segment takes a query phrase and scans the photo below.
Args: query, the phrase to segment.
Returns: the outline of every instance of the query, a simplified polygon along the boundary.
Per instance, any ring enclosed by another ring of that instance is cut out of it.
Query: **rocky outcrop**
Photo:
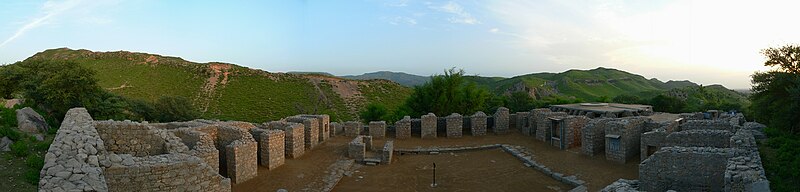
[[[18,124],[18,130],[28,133],[38,133],[47,132],[48,126],[46,122],[43,117],[36,112],[30,107],[26,107],[15,111]]]

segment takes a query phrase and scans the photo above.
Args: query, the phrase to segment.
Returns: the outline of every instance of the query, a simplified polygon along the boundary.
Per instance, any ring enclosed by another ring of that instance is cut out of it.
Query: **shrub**
[[[35,185],[36,185],[39,183],[40,175],[40,170],[38,169],[29,169],[25,172],[24,176],[24,180],[30,184]]]
[[[45,141],[41,142],[37,142],[34,146],[33,149],[37,151],[47,151],[52,143],[52,141]]]
[[[24,140],[19,140],[10,145],[11,153],[18,157],[25,157],[29,155],[30,154],[30,150],[28,144],[28,142]]]
[[[388,110],[384,105],[371,103],[367,106],[365,110],[364,110],[359,113],[359,116],[363,122],[367,123],[371,121],[375,121],[384,120],[388,117]]]
[[[199,117],[200,115],[199,111],[192,105],[191,101],[184,97],[177,96],[165,96],[160,98],[155,102],[154,107],[157,114],[157,120],[161,122],[182,121],[186,121],[195,119]]]
[[[25,164],[28,168],[40,170],[44,165],[44,159],[38,155],[31,155],[27,157],[25,161]]]
[[[21,139],[21,134],[15,130],[12,129],[8,127],[0,126],[0,137],[7,137],[12,140],[15,141],[17,141]]]

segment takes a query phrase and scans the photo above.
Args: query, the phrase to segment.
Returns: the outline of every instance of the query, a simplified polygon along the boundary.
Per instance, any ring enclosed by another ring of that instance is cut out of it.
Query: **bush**
[[[160,122],[187,121],[199,118],[200,114],[198,110],[194,108],[191,102],[187,98],[178,96],[165,96],[158,99],[154,104],[154,110],[157,114],[156,120]]]
[[[11,127],[17,127],[18,121],[17,123],[15,109],[10,109],[2,107],[0,107],[0,126]]]
[[[40,175],[40,170],[38,169],[29,169],[25,172],[24,176],[24,180],[30,184],[35,185],[36,185],[39,183]]]
[[[384,120],[388,117],[389,113],[387,108],[384,105],[372,103],[367,106],[365,110],[361,111],[359,114],[359,116],[363,122],[368,123],[372,121],[377,121]]]
[[[21,134],[15,130],[12,129],[8,127],[0,126],[0,137],[7,137],[12,140],[15,141],[17,141],[21,139]]]
[[[482,87],[478,87],[473,83],[469,83],[464,80],[464,70],[459,70],[452,69],[445,71],[444,75],[438,75],[432,76],[430,81],[420,86],[415,86],[414,91],[411,96],[407,99],[405,105],[414,116],[419,116],[430,112],[441,116],[445,116],[452,113],[471,114],[486,108],[486,104],[490,101],[490,95],[487,89]]]
[[[47,151],[52,143],[52,141],[44,141],[42,142],[38,142],[35,144],[34,145],[33,149],[36,151]]]
[[[27,141],[23,140],[19,140],[10,145],[11,152],[12,154],[18,157],[25,157],[29,155],[30,154],[30,150],[28,144],[29,144]]]
[[[37,155],[31,155],[27,157],[25,161],[25,164],[28,168],[40,170],[44,165],[44,159],[41,157]]]

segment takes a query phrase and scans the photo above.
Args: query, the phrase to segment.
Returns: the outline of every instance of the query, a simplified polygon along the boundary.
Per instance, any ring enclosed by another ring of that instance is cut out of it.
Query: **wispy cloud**
[[[75,7],[80,4],[84,0],[77,0],[55,1],[50,0],[44,3],[40,11],[40,16],[34,18],[29,21],[24,25],[17,30],[13,35],[1,43],[0,42],[0,47],[2,47],[18,38],[26,33],[31,30],[41,26],[48,23],[53,18]]]
[[[385,6],[396,7],[404,7],[408,6],[408,0],[390,0],[384,3]]]
[[[417,24],[417,21],[414,19],[409,17],[399,16],[395,16],[397,17],[386,18],[382,18],[385,20],[389,23],[393,25],[399,25],[401,24],[412,25],[412,26]]]
[[[438,11],[453,15],[447,19],[450,23],[468,24],[480,24],[480,22],[475,18],[460,5],[454,1],[450,1],[440,6],[435,6],[429,3],[429,8]]]

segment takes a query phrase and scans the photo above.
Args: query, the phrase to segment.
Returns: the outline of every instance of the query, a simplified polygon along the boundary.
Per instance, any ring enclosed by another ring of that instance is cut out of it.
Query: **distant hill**
[[[422,76],[399,72],[381,71],[375,72],[367,73],[360,75],[353,75],[339,76],[347,79],[362,80],[383,79],[392,81],[405,86],[410,87],[423,84],[429,81],[430,77],[426,76]]]
[[[294,71],[290,71],[285,73],[291,74],[308,75],[314,75],[331,76],[335,76],[335,75],[325,72],[310,72]]]
[[[181,96],[191,99],[196,107],[202,110],[204,118],[258,122],[274,120],[288,116],[305,113],[322,113],[331,115],[332,120],[345,120],[354,119],[358,111],[368,103],[380,103],[390,107],[399,106],[411,93],[411,89],[387,80],[353,80],[340,78],[328,75],[276,73],[253,69],[226,63],[197,63],[184,60],[180,58],[144,53],[122,51],[110,52],[99,52],[61,48],[43,51],[32,56],[27,60],[68,60],[94,70],[100,86],[114,93],[130,98],[153,101],[164,95]]]

